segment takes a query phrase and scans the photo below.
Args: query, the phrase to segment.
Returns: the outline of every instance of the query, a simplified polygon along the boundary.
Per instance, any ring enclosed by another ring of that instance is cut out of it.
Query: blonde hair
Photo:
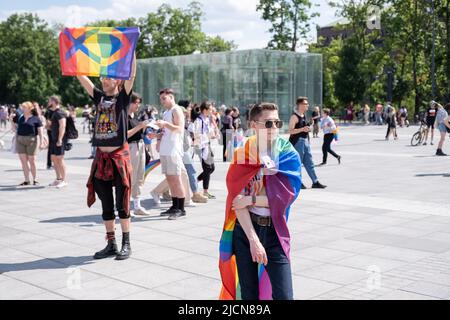
[[[30,112],[34,109],[35,109],[35,107],[32,102],[28,101],[24,102],[21,105],[22,109],[26,109],[25,108]]]
[[[323,114],[324,113],[328,115],[330,115],[331,111],[329,108],[324,108],[323,110]]]

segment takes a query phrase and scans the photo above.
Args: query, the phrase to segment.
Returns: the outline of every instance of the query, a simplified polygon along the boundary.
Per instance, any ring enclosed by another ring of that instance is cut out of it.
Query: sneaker
[[[444,152],[440,149],[437,149],[436,154],[438,156],[447,156],[447,154],[443,153]]]
[[[160,199],[160,195],[157,193],[152,191],[150,194],[152,197],[156,207],[159,207],[161,203]]]
[[[33,185],[35,186],[39,186],[41,184],[37,181],[33,181]]]
[[[30,182],[29,181],[25,181],[22,183],[18,185],[21,186],[26,186],[30,185]]]
[[[208,198],[209,199],[216,199],[216,197],[210,193],[209,192],[205,192],[204,191],[203,196]]]
[[[163,200],[166,201],[172,201],[172,196],[171,198],[170,192],[164,192],[162,196]]]
[[[168,216],[177,212],[178,211],[180,210],[173,207],[170,207],[169,209],[160,213],[160,216]]]
[[[338,159],[338,164],[341,164],[341,156],[338,156],[337,161]]]
[[[138,209],[134,210],[134,214],[137,216],[146,216],[150,215],[149,212],[144,209],[145,208],[139,207]]]
[[[66,182],[62,180],[56,185],[56,189],[57,188],[59,189],[64,187],[68,185],[67,182]]]
[[[307,188],[302,182],[301,189],[307,189]]]
[[[51,166],[47,166],[47,170],[52,170],[54,168]]]
[[[60,180],[56,180],[48,185],[50,186],[48,187],[56,187],[60,182]]]
[[[326,188],[326,186],[321,184],[318,180],[317,182],[313,183],[312,187],[310,188],[317,188],[322,189]]]
[[[431,141],[430,145],[434,145],[433,141],[432,143]]]
[[[192,198],[191,198],[194,203],[207,203],[208,199],[209,198],[205,196],[198,192],[197,192],[193,194]]]
[[[168,220],[177,220],[178,218],[182,218],[186,216],[186,211],[182,211],[178,209],[176,209],[176,212],[175,212],[168,217]]]
[[[421,145],[425,145],[423,146],[427,145],[427,142],[425,142]],[[431,144],[432,144],[432,143],[431,142]]]

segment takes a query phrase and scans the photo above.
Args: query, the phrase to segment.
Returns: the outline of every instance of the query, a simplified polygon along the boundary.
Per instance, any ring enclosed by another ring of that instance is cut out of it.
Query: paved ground
[[[431,146],[409,147],[409,140],[416,127],[399,129],[399,141],[384,141],[385,127],[367,126],[342,127],[339,141],[333,148],[343,156],[340,167],[333,158],[327,166],[316,168],[321,182],[329,187],[325,190],[304,190],[291,213],[290,227],[292,235],[292,261],[295,299],[450,299],[450,206],[447,193],[450,185],[450,158],[433,156],[435,148]],[[126,261],[92,260],[92,254],[105,245],[98,201],[91,210],[87,208],[85,183],[89,172],[87,135],[81,135],[67,156],[69,186],[62,190],[47,188],[15,188],[23,179],[16,155],[0,150],[0,299],[217,299],[220,287],[220,278],[218,270],[218,245],[223,221],[226,192],[224,181],[227,165],[219,162],[213,177],[211,190],[219,199],[188,209],[188,217],[177,222],[159,218],[159,209],[151,209],[152,217],[133,219],[132,232],[133,257]],[[45,169],[45,155],[40,153],[38,179],[44,186],[54,180],[53,172]],[[145,187],[146,195],[162,178],[158,168],[150,177]],[[321,138],[312,141],[315,162],[320,163]],[[152,199],[144,202],[147,208],[152,208]],[[305,185],[310,186],[310,180],[304,172]]]

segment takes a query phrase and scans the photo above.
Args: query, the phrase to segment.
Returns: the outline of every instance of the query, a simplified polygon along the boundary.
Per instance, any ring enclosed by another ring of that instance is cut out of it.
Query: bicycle
[[[426,122],[422,120],[418,131],[415,133],[413,135],[411,139],[411,146],[417,146],[422,144],[424,140],[427,135],[428,131],[427,123]]]

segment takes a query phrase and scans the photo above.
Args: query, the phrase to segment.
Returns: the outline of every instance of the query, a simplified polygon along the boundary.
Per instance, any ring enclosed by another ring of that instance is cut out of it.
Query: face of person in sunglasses
[[[276,124],[280,125],[279,115],[277,110],[264,110],[260,116],[257,120],[252,122],[252,128],[255,129],[257,136],[261,138],[267,137],[268,141],[273,141],[277,137],[279,133],[279,129]]]

